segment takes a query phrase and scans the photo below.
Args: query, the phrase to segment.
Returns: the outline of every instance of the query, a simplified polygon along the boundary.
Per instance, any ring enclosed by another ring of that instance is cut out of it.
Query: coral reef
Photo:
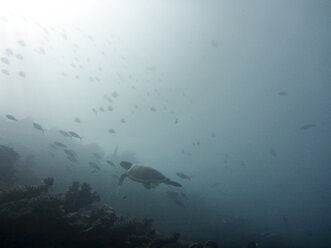
[[[44,184],[43,185],[31,186],[26,186],[15,188],[4,190],[0,190],[0,204],[9,203],[7,202],[22,200],[20,199],[32,198],[38,196],[43,192],[47,193],[48,192],[48,188],[53,185],[54,179],[50,177],[43,180]]]
[[[99,195],[95,192],[93,192],[92,194],[90,185],[84,182],[80,187],[80,182],[73,182],[64,196],[64,209],[67,211],[71,212],[76,211],[81,208],[89,205],[95,201],[100,201],[100,199]]]
[[[50,195],[47,189],[53,185],[53,178],[48,178],[44,180],[42,185],[31,186],[27,186],[17,189],[13,189],[1,193],[0,198],[0,233],[1,247],[104,247],[131,248],[135,247],[144,248],[177,248],[200,247],[192,245],[189,241],[179,240],[180,236],[177,232],[168,237],[160,237],[153,228],[151,219],[145,219],[141,221],[116,214],[115,210],[108,205],[104,205],[98,208],[85,208],[94,202],[101,201],[97,193],[91,191],[91,186],[84,182],[80,187],[80,182],[74,182],[64,194]],[[217,247],[210,241],[203,247]]]

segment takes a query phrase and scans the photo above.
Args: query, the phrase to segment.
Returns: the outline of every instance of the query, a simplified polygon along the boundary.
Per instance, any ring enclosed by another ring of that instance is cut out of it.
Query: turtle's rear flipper
[[[145,183],[143,184],[146,189],[151,189],[151,184],[149,183]]]
[[[145,183],[143,184],[146,189],[151,189],[156,187],[160,184],[158,183]]]
[[[164,183],[174,186],[178,187],[182,187],[182,185],[176,182],[172,181],[169,179],[167,179]]]

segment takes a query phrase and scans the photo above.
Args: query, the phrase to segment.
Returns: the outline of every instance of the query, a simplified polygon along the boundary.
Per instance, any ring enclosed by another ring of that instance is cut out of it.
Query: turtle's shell
[[[168,179],[161,173],[153,168],[147,166],[141,165],[132,165],[130,169],[127,172],[127,176],[131,179],[138,182],[143,183],[161,183]]]

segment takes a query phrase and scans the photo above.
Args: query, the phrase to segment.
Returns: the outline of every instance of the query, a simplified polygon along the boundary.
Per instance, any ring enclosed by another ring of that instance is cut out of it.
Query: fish
[[[44,48],[42,47],[37,48],[39,49],[35,49],[35,52],[39,54],[46,54],[46,52]]]
[[[68,147],[64,144],[56,141],[52,143],[55,144],[53,145],[60,147]]]
[[[97,153],[92,153],[94,156],[95,157],[98,159],[101,159],[103,157]]]
[[[89,162],[89,165],[94,169],[99,171],[100,169],[100,168],[97,164],[93,162]]]
[[[212,132],[214,133],[211,133],[211,137],[214,137],[212,138],[216,137],[216,133]]]
[[[104,111],[103,107],[99,107],[99,109],[101,112],[105,112]]]
[[[107,163],[112,166],[115,167],[115,165],[112,161],[108,160],[106,160]]]
[[[42,131],[44,135],[44,131],[45,131],[41,125],[37,123],[33,123],[33,127],[38,130]]]
[[[115,99],[116,98],[120,95],[115,91],[113,93],[112,91],[112,95]]]
[[[115,134],[115,130],[112,128],[108,130],[109,133],[114,134]]]
[[[181,195],[184,199],[188,199],[186,194],[183,192],[180,193]]]
[[[282,92],[278,92],[279,97],[280,96],[284,96],[288,95],[288,93],[284,91],[280,91]]]
[[[269,152],[273,157],[277,157],[277,155],[276,151],[272,148],[271,149],[270,147]]]
[[[222,218],[223,225],[224,224],[228,224],[229,222],[226,218]]]
[[[26,76],[27,75],[23,72],[21,70],[18,74],[20,77],[25,78]]]
[[[63,136],[67,137],[71,137],[70,136],[67,132],[63,130],[59,130],[58,132]]]
[[[300,130],[305,130],[309,129],[313,127],[315,127],[315,125],[313,124],[306,124],[302,126],[301,125]]]
[[[96,109],[93,108],[92,111],[96,116],[97,114],[98,113]]]
[[[185,206],[179,199],[179,194],[176,192],[171,191],[171,193],[169,190],[167,193],[166,191],[167,198],[174,202],[177,206],[182,207],[184,208]]]
[[[8,114],[6,115],[5,115],[7,119],[12,120],[17,122],[18,120],[12,115]]]
[[[104,96],[106,100],[110,103],[112,103],[112,101],[111,97],[110,97],[107,95]]]
[[[23,60],[23,56],[20,54],[16,54],[15,57],[20,60]]]
[[[282,215],[282,219],[285,224],[288,225],[289,224],[286,216],[284,215]]]
[[[74,151],[67,149],[62,150],[65,152],[67,156],[71,157],[75,157],[76,155],[76,153]]]
[[[8,48],[6,48],[5,51],[6,56],[13,56],[13,54],[14,54],[12,49]]]
[[[68,132],[72,137],[79,138],[81,141],[82,137],[80,136],[76,133],[72,131],[68,131]]]
[[[192,177],[190,177],[185,174],[181,172],[177,172],[176,175],[181,178],[186,179],[188,179],[190,182],[191,178]]]
[[[272,233],[271,233],[267,231],[264,231],[259,234],[263,237],[268,237],[272,236]]]
[[[1,20],[6,23],[8,22],[8,20],[6,16],[1,16]]]
[[[122,197],[123,200],[127,199],[127,196],[126,195]]]
[[[74,163],[78,163],[77,159],[75,158],[77,157],[70,156],[66,156],[68,160]]]
[[[56,150],[57,148],[55,144],[49,144],[49,146],[52,150]]]
[[[17,40],[18,44],[24,47],[26,47],[26,43],[22,40],[18,40],[18,42]]]
[[[212,39],[211,44],[214,48],[218,48],[218,44],[214,39],[213,41]]]
[[[74,120],[74,122],[78,123],[82,123],[81,122],[80,118],[76,117]]]
[[[147,65],[146,70],[150,71],[154,71],[158,68],[156,66],[150,65],[152,66],[148,66]]]
[[[113,155],[111,156],[116,157],[118,156],[118,145],[117,145],[114,150],[113,153]]]
[[[156,108],[152,106],[150,109],[152,112],[156,112]]]
[[[4,69],[2,69],[1,72],[6,75],[8,76],[9,74],[8,70]]]
[[[126,122],[124,118],[122,118],[121,121],[121,123],[125,124],[124,123]]]
[[[2,62],[8,65],[10,64],[10,61],[7,59],[9,58],[3,57],[1,59]]]
[[[108,106],[107,110],[108,108],[108,111],[113,111],[113,110],[112,106]]]

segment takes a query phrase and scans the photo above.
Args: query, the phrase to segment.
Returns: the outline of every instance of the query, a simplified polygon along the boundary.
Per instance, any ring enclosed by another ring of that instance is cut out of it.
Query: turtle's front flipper
[[[123,182],[126,176],[126,173],[122,174],[120,178],[118,183],[118,187],[120,187],[120,186]]]
[[[168,180],[164,181],[164,183],[174,186],[178,187],[182,187],[182,185],[176,182],[170,180],[170,179],[166,179]]]
[[[120,188],[120,186],[123,182],[126,176],[126,173],[122,174],[119,180],[116,192],[118,193]]]

